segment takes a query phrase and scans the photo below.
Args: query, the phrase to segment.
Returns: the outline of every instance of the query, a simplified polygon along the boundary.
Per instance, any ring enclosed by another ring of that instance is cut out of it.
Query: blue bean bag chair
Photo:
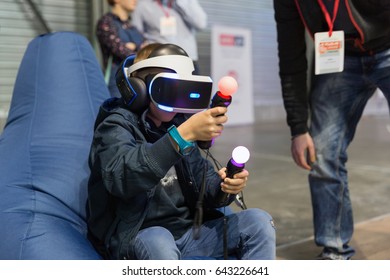
[[[9,115],[0,140],[0,259],[101,259],[87,239],[86,213],[87,183],[89,175],[88,158],[94,123],[100,104],[110,96],[104,81],[102,72],[90,43],[82,35],[71,32],[58,32],[39,36],[30,42],[21,63],[15,84]]]

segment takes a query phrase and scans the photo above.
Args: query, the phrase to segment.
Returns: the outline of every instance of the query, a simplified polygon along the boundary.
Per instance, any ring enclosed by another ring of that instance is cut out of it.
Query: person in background
[[[111,11],[103,15],[99,20],[96,27],[96,33],[103,57],[103,68],[106,75],[106,79],[111,96],[116,97],[121,97],[115,81],[115,75],[119,65],[126,57],[138,51],[141,47],[145,45],[145,40],[142,34],[131,22],[131,14],[136,8],[137,0],[106,0],[111,7]]]
[[[133,23],[144,35],[148,41],[162,43],[172,43],[181,46],[188,54],[190,58],[194,61],[195,73],[199,73],[198,58],[198,52],[196,36],[196,32],[205,29],[207,25],[207,15],[197,0],[140,0],[136,9],[133,14]]]
[[[310,171],[309,175],[313,212],[315,243],[323,249],[318,259],[349,259],[355,254],[355,250],[349,243],[352,237],[354,228],[352,208],[349,192],[346,162],[348,158],[347,149],[354,137],[357,126],[367,102],[378,88],[382,91],[388,102],[390,102],[390,2],[381,0],[303,0],[299,1],[289,0],[274,0],[275,18],[277,25],[280,75],[285,109],[287,113],[287,122],[291,131],[291,150],[293,159],[298,166]],[[315,56],[312,79],[310,92],[307,94],[308,65],[306,55],[305,28],[314,40]]]
[[[170,44],[151,43],[138,52],[133,64],[129,66],[126,74],[137,90],[137,97],[128,101],[128,95],[124,93],[122,98],[110,98],[102,105],[95,124],[95,132],[90,154],[89,207],[88,223],[90,240],[102,255],[111,259],[139,259],[143,260],[207,258],[223,259],[225,251],[230,256],[241,259],[275,259],[275,231],[272,218],[266,211],[259,209],[247,209],[227,216],[227,243],[224,247],[223,237],[225,220],[222,213],[216,208],[230,204],[234,199],[234,195],[246,187],[249,172],[245,169],[230,178],[226,178],[226,166],[216,171],[210,161],[204,158],[195,144],[197,140],[207,141],[221,134],[227,119],[225,107],[197,109],[189,114],[179,112],[193,110],[187,102],[179,102],[182,107],[166,111],[152,98],[136,100],[144,95],[150,96],[149,81],[156,75],[171,74],[176,68],[189,79],[202,76],[190,76],[194,68],[192,61],[181,47]],[[194,223],[199,203],[202,186],[205,186],[202,202],[202,214],[197,228]],[[169,98],[183,92],[175,92],[176,87],[162,86],[163,90],[172,89],[170,95],[160,94]],[[233,195],[225,201],[220,201],[216,198],[222,191]],[[187,81],[196,91],[196,84]],[[163,100],[164,105],[170,100]],[[161,60],[164,55],[167,59]]]

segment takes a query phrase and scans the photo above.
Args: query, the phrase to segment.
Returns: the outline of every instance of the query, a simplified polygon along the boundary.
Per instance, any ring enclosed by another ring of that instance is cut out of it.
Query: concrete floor
[[[232,150],[239,145],[246,146],[251,152],[251,157],[246,165],[251,175],[244,197],[248,207],[258,207],[266,210],[273,216],[277,230],[278,259],[313,259],[319,252],[312,240],[312,215],[309,191],[307,180],[307,172],[295,166],[290,156],[290,138],[288,128],[284,121],[274,121],[270,122],[257,122],[252,125],[226,127],[221,137],[217,139],[210,151],[223,166],[230,159]],[[367,221],[377,221],[379,217],[386,217],[386,225],[375,223],[375,228],[386,229],[385,239],[375,239],[375,234],[370,234],[372,239],[367,246],[372,250],[383,245],[384,240],[390,244],[390,210],[390,119],[386,116],[381,117],[364,117],[359,124],[355,139],[349,150],[349,156],[350,192],[353,206],[355,222],[358,225],[371,225]],[[381,255],[380,259],[390,259],[390,249]],[[370,259],[370,257],[363,257],[367,252],[359,252],[358,258],[365,259]],[[360,232],[354,235],[366,239],[368,235]],[[0,133],[2,130],[4,123],[0,123]],[[360,244],[361,240],[353,242]],[[376,242],[376,246],[371,244]]]
[[[226,164],[231,155],[231,151],[238,145],[246,146],[251,152],[251,157],[246,166],[250,173],[250,181],[244,194],[244,198],[248,207],[258,207],[266,210],[273,216],[277,230],[277,248],[285,248],[312,238],[313,232],[311,203],[306,171],[297,167],[290,157],[290,142],[289,129],[283,120],[278,122],[259,122],[253,125],[234,127],[226,127],[221,137],[217,139],[211,150],[213,154],[221,163]],[[390,119],[386,115],[381,117],[364,117],[359,124],[355,139],[349,149],[349,159],[348,163],[350,187],[350,192],[356,225],[390,213]],[[288,255],[290,259],[299,259],[301,257]],[[315,249],[312,239],[309,243]],[[304,259],[311,259],[309,255]],[[390,219],[386,219],[388,224]],[[386,235],[390,237],[390,232]],[[390,259],[390,255],[386,256]]]

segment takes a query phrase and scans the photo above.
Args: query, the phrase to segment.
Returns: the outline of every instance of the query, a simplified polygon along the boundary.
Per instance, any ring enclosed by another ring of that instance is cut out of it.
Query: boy
[[[135,63],[128,68],[126,59],[117,74],[117,83],[122,95],[122,99],[110,99],[103,104],[95,124],[95,133],[90,155],[91,176],[89,183],[89,227],[91,239],[95,246],[105,257],[117,259],[177,259],[201,257],[208,258],[223,258],[224,252],[223,239],[224,221],[222,213],[215,209],[232,203],[234,195],[242,191],[246,184],[249,174],[246,169],[231,178],[226,178],[225,167],[216,172],[210,162],[202,157],[195,143],[198,140],[207,141],[220,135],[227,120],[226,114],[228,108],[218,107],[207,109],[211,90],[211,78],[191,75],[194,69],[192,61],[181,47],[170,44],[152,44],[139,51]],[[259,209],[249,209],[228,216],[227,241],[227,250],[229,255],[242,259],[275,259],[275,233],[270,215]],[[193,227],[196,207],[203,183],[206,187],[203,197],[203,223],[198,230],[197,238],[193,238]],[[177,91],[178,88],[184,89],[191,88],[191,92],[198,93],[197,100],[187,100],[182,91]],[[214,199],[221,190],[231,195],[229,200],[222,203]],[[206,100],[205,104],[198,106],[202,98]]]

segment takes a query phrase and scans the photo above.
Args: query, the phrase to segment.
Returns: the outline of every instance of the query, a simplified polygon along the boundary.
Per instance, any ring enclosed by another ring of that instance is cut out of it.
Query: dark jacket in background
[[[115,76],[121,62],[127,57],[137,52],[142,46],[145,40],[143,34],[133,26],[130,17],[127,20],[123,21],[116,15],[110,12],[105,14],[98,20],[96,28],[96,35],[101,49],[103,61],[103,69],[105,72],[109,69],[110,73],[108,84],[111,96],[120,97],[120,93],[116,86],[116,80]],[[134,43],[137,48],[133,51],[126,47],[126,43],[130,42]],[[111,56],[111,65],[109,65],[109,59]]]
[[[290,127],[292,137],[301,134],[308,132],[307,122],[308,118],[307,73],[308,66],[306,56],[305,28],[313,38],[315,32],[324,32],[330,30],[320,7],[316,0],[274,0],[275,18],[277,24],[279,60],[280,73],[284,104],[287,114],[287,122]],[[390,0],[340,0],[340,4],[345,5],[350,19],[356,30],[355,34],[346,34],[345,51],[347,56],[371,55],[390,48]]]

